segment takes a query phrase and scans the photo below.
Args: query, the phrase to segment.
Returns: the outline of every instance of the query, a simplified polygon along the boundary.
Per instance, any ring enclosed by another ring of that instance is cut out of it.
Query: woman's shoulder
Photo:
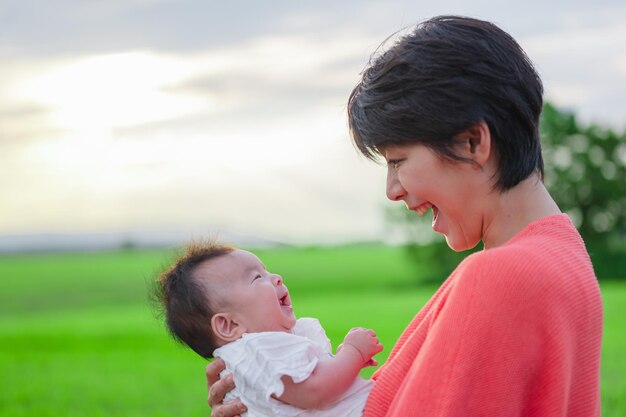
[[[467,257],[461,265],[468,271],[478,273],[505,274],[513,277],[519,274],[525,275],[542,276],[546,274],[550,276],[561,276],[573,265],[577,268],[585,268],[593,275],[588,253],[578,232],[566,214],[543,217],[528,225],[504,245],[494,248],[477,252]]]
[[[545,260],[541,251],[537,251],[533,246],[525,245],[506,245],[501,247],[475,252],[464,259],[459,266],[458,271],[460,276],[467,278],[475,277],[477,278],[493,276],[508,277],[513,279],[519,275],[531,275],[535,276],[551,269],[550,263]]]
[[[551,298],[566,299],[568,294],[573,296],[582,290],[595,293],[598,287],[597,280],[584,245],[576,240],[577,232],[574,227],[572,232],[566,224],[555,231],[551,229],[546,233],[540,229],[516,237],[506,244],[496,248],[485,250],[469,255],[459,266],[455,272],[456,287],[462,287],[464,292],[469,288],[496,296],[544,300]]]

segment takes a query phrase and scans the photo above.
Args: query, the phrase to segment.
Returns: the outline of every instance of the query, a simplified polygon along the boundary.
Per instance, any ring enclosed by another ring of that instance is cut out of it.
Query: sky
[[[492,21],[515,37],[534,63],[543,79],[547,100],[576,113],[581,120],[626,129],[626,3],[622,1],[546,1],[504,2],[495,0],[445,1],[298,1],[64,0],[54,1],[0,0],[0,235],[11,236],[46,233],[92,233],[133,230],[183,230],[196,235],[226,231],[289,243],[304,244],[393,239],[394,232],[385,221],[384,211],[393,204],[384,198],[385,168],[359,156],[349,140],[346,118],[346,100],[373,51],[392,33],[437,14],[462,14]]]

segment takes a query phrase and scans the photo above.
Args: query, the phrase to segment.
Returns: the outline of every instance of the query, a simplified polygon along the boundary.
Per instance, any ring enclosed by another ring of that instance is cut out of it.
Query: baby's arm
[[[383,349],[373,330],[358,328],[353,328],[346,336],[343,343],[337,351],[336,356],[329,360],[319,363],[308,378],[304,381],[296,384],[289,376],[283,376],[284,393],[277,399],[303,409],[316,409],[323,408],[337,400],[353,383],[359,372],[362,368],[373,363],[372,357]]]

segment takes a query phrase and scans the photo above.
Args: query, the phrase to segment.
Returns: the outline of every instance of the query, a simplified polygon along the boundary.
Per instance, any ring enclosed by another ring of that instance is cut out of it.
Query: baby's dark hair
[[[200,282],[195,272],[202,263],[225,255],[232,252],[235,248],[213,241],[191,243],[186,246],[183,254],[165,271],[158,277],[154,290],[154,298],[158,301],[159,307],[163,309],[167,328],[172,337],[176,340],[187,345],[202,357],[207,358],[213,357],[213,351],[217,348],[213,330],[211,326],[211,318],[215,314],[206,295],[206,285]]]

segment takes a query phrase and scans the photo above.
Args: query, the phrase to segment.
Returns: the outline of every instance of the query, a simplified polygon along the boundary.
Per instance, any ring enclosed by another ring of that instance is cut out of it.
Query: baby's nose
[[[283,282],[282,276],[275,274],[273,276],[274,285],[276,286],[280,286]]]

